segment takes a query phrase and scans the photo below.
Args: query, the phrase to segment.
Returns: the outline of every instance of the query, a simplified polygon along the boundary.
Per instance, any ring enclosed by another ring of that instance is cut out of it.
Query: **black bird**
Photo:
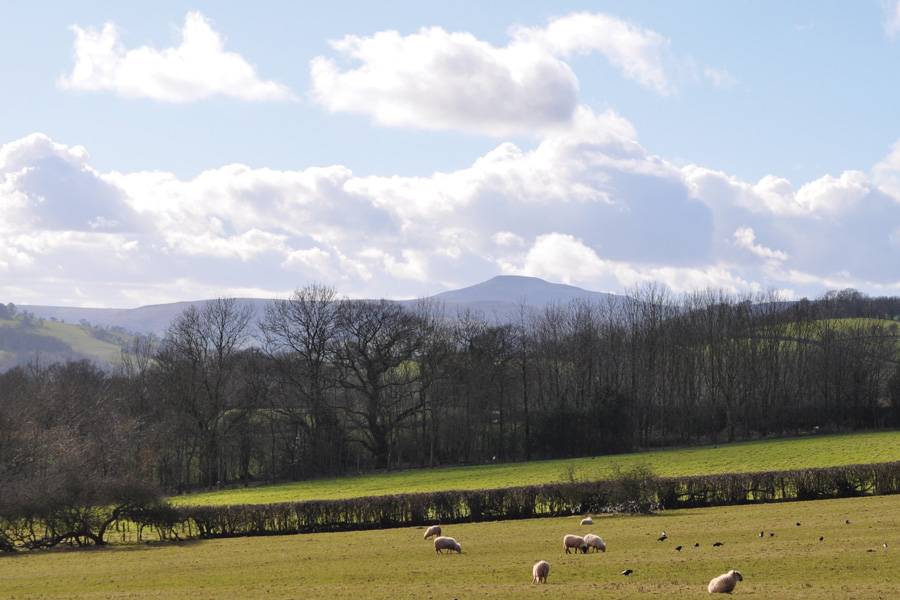
[[[698,543],[696,543],[695,542],[694,547],[698,547],[701,545]]]
[[[883,544],[884,548],[887,548],[888,547],[887,543],[885,543]]]
[[[764,533],[762,530],[759,535],[759,537],[764,537]]]
[[[796,526],[800,526],[801,524],[800,522],[796,522],[795,524]]]
[[[667,537],[664,533],[662,536],[658,538],[658,541],[664,541],[668,538]]]
[[[774,537],[775,535],[775,533],[774,532],[770,532],[770,537]]]
[[[683,546],[680,545],[676,547],[675,550],[680,552],[682,550]]]
[[[633,573],[633,570],[629,569],[627,569],[622,572],[621,571],[621,575],[627,576]]]
[[[719,547],[724,545],[724,544],[720,542],[717,542],[712,545],[715,547]]]
[[[845,522],[846,524],[850,524],[850,520],[848,518]]]
[[[824,539],[824,537],[822,536],[820,536],[819,541],[823,541]]]

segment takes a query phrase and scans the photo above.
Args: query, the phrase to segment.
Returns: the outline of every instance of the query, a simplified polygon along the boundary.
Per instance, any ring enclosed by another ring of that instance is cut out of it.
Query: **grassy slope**
[[[29,333],[56,338],[68,344],[76,354],[93,357],[102,363],[115,361],[120,355],[120,342],[127,342],[134,336],[104,330],[103,335],[108,336],[109,341],[100,340],[92,334],[100,330],[93,328],[85,328],[78,325],[45,320],[42,325],[38,325],[38,321],[34,320],[34,327],[27,330]],[[0,326],[15,326],[20,322],[6,319],[0,319]]]
[[[626,468],[636,465],[649,465],[658,476],[674,476],[791,469],[893,461],[900,460],[900,432],[877,432],[811,436],[796,438],[747,442],[634,454],[588,458],[407,471],[365,476],[338,478],[190,495],[173,499],[177,504],[261,504],[278,502],[459,489],[496,488],[568,480],[571,476],[577,479],[602,479],[617,465]]]
[[[4,597],[84,600],[104,598],[205,599],[353,599],[380,600],[546,598],[626,600],[649,597],[673,599],[708,597],[705,587],[709,579],[734,567],[746,578],[734,592],[739,597],[808,599],[851,598],[862,600],[900,597],[900,580],[896,568],[900,546],[900,526],[894,516],[900,511],[900,496],[892,496],[664,512],[653,516],[616,516],[597,518],[591,527],[578,526],[580,517],[455,525],[444,528],[462,544],[463,554],[436,555],[419,528],[121,546],[98,550],[34,552],[0,557],[0,593]],[[560,541],[564,533],[600,534],[609,546],[605,554],[565,555]],[[531,565],[541,558],[551,563],[548,585],[531,585]],[[670,538],[663,543],[655,540],[664,529]],[[635,571],[629,578],[618,574],[627,567]]]

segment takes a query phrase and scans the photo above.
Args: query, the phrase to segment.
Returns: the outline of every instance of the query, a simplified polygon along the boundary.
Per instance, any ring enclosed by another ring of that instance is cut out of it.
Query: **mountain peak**
[[[552,283],[536,277],[508,275],[498,275],[484,282],[460,289],[437,294],[433,298],[448,304],[477,303],[506,303],[515,304],[523,302],[528,305],[541,306],[554,301],[564,303],[579,298],[594,300],[608,297],[609,294],[589,291],[572,285]]]

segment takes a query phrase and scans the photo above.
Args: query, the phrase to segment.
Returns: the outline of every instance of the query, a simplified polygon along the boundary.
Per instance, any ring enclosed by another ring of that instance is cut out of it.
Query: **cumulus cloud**
[[[404,37],[395,31],[384,31],[369,37],[351,35],[330,43],[336,51],[360,65],[343,71],[335,60],[319,56],[310,61],[314,99],[332,111],[370,114],[376,122],[383,125],[432,129],[457,129],[481,131],[500,136],[519,133],[527,122],[529,131],[538,131],[567,122],[576,105],[578,82],[573,72],[565,63],[528,45],[520,44],[497,48],[466,33],[449,33],[438,26]]]
[[[86,30],[76,25],[70,27],[76,36],[74,51],[75,64],[70,74],[61,76],[57,83],[61,89],[84,91],[111,91],[124,98],[148,98],[162,102],[181,103],[194,101],[217,95],[224,95],[247,101],[292,100],[294,96],[289,88],[277,82],[261,80],[255,68],[239,55],[225,50],[223,38],[200,12],[189,12],[181,30],[182,42],[177,46],[159,50],[146,46],[127,51],[120,40],[119,31],[113,23],[106,23],[100,31],[90,28]]]
[[[638,27],[615,17],[603,14],[579,13],[552,19],[547,27],[539,28],[519,27],[512,30],[516,45],[534,46],[556,56],[566,56],[596,52],[602,54],[615,67],[621,70],[626,77],[654,90],[663,95],[674,93],[674,86],[666,72],[665,64],[668,59],[669,40],[654,31]]]
[[[755,255],[763,258],[778,261],[784,261],[789,258],[787,254],[781,251],[773,250],[762,245],[754,243],[756,239],[756,235],[752,228],[746,227],[741,227],[733,234],[734,242],[737,246],[747,249]]]
[[[887,35],[892,38],[896,38],[900,31],[900,0],[882,0],[881,2],[884,15],[884,28]]]
[[[218,296],[238,289],[276,297],[310,281],[326,281],[352,297],[407,297],[468,285],[500,273],[536,276],[593,289],[620,292],[647,282],[661,282],[678,292],[710,287],[734,291],[777,289],[790,296],[816,295],[833,286],[900,292],[900,266],[879,258],[896,255],[900,242],[900,201],[885,190],[895,159],[893,152],[868,175],[855,171],[820,178],[794,190],[787,180],[770,175],[753,184],[697,166],[678,168],[646,152],[633,138],[631,125],[616,113],[578,109],[574,117],[580,126],[547,137],[530,151],[505,142],[460,170],[423,177],[359,177],[341,165],[284,171],[227,165],[185,180],[165,172],[97,173],[86,149],[58,144],[39,133],[0,147],[0,294],[19,303],[80,304],[87,298],[106,297],[109,304],[140,304]]]
[[[677,93],[679,76],[694,70],[689,61],[672,57],[669,40],[655,32],[605,14],[578,13],[550,20],[545,27],[516,27],[510,30],[510,43],[500,48],[464,32],[449,32],[439,27],[424,28],[406,37],[395,31],[382,31],[368,37],[353,35],[329,42],[341,60],[318,55],[310,63],[313,99],[330,111],[366,114],[380,125],[438,130],[463,130],[496,136],[525,135],[544,137],[570,128],[579,110],[577,98],[579,82],[566,60],[573,56],[595,53],[605,57],[623,76],[665,97]],[[707,69],[705,75],[718,87],[729,87],[737,82],[725,69]]]
[[[893,144],[891,153],[877,164],[874,167],[872,171],[874,181],[880,188],[884,192],[891,195],[900,202],[900,141]]]

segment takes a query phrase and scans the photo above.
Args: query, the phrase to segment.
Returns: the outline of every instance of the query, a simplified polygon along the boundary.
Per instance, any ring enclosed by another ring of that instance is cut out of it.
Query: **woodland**
[[[584,456],[818,432],[900,427],[900,368],[897,327],[899,298],[872,298],[853,290],[829,293],[818,299],[787,302],[772,294],[740,296],[709,290],[676,297],[657,285],[647,285],[622,300],[552,304],[539,311],[524,307],[510,323],[469,311],[448,318],[440,305],[424,300],[410,309],[386,300],[348,300],[328,286],[310,285],[268,305],[261,320],[232,298],[220,298],[181,312],[161,339],[136,335],[109,371],[86,360],[20,365],[0,375],[0,481],[8,497],[14,487],[26,495],[78,482],[102,481],[104,493],[130,494],[153,488],[168,493],[387,470]]]

